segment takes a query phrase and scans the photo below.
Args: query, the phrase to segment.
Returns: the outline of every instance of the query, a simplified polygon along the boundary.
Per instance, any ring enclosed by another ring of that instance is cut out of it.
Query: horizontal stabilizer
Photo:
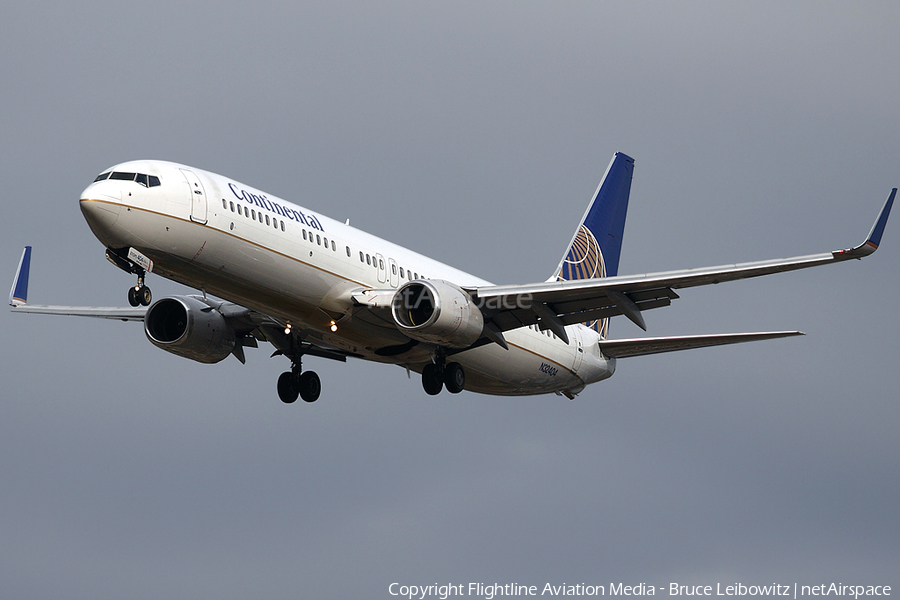
[[[800,331],[782,331],[780,332],[766,332],[683,336],[639,338],[615,340],[603,340],[599,342],[601,352],[607,357],[620,358],[639,356],[683,350],[724,345],[802,335]]]

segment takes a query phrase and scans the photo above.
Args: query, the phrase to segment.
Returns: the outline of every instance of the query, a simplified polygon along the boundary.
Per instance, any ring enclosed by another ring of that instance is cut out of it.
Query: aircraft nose
[[[95,236],[102,240],[108,236],[116,222],[119,216],[121,204],[111,198],[107,199],[80,198],[80,207],[84,217]]]

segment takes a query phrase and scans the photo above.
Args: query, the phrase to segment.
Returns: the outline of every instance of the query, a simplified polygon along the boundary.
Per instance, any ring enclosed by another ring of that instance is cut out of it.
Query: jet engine
[[[467,348],[482,336],[484,325],[483,316],[480,310],[465,291],[450,283],[438,280],[417,280],[405,284],[398,289],[392,301],[392,316],[397,327],[407,336],[418,341],[454,348]]]
[[[189,296],[174,296],[160,299],[150,307],[145,316],[144,327],[147,338],[156,346],[171,353],[203,363],[216,363],[227,357],[234,350],[236,337],[235,332],[229,325],[222,313],[211,307],[198,298]]]

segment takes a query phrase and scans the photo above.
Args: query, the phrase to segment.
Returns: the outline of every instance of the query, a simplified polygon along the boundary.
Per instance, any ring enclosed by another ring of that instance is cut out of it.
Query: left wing
[[[28,285],[32,247],[27,245],[23,251],[12,287],[10,291],[9,302],[13,308],[13,312],[82,316],[86,316],[127,321],[143,321],[147,308],[143,307],[134,308],[112,307],[83,307],[65,306],[31,305],[27,304]]]
[[[232,353],[240,362],[245,363],[244,347],[258,347],[257,341],[269,342],[277,349],[276,354],[296,355],[310,355],[334,360],[343,361],[354,354],[321,343],[297,327],[286,333],[284,324],[264,314],[230,302],[217,301],[200,296],[191,296],[196,300],[200,301],[221,314],[236,334],[235,346]],[[125,321],[144,321],[149,307],[96,307],[49,305],[31,305],[27,302],[32,246],[26,246],[21,256],[9,297],[9,302],[14,313],[32,313],[91,317]]]
[[[535,324],[544,329],[549,329],[562,339],[568,341],[564,326],[623,314],[640,327],[646,330],[641,311],[669,305],[678,296],[675,289],[719,283],[863,258],[875,252],[879,245],[897,190],[893,188],[865,241],[856,247],[825,253],[782,259],[650,274],[566,281],[558,281],[527,285],[481,286],[465,289],[482,309],[487,326],[496,328],[500,332]]]

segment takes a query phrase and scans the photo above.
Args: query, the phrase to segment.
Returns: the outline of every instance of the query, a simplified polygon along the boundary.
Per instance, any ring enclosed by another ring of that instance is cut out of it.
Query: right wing
[[[503,331],[536,324],[542,329],[549,329],[562,339],[568,341],[564,327],[571,324],[590,322],[617,315],[624,315],[646,331],[642,314],[643,310],[666,306],[679,297],[674,289],[713,284],[863,258],[873,253],[878,248],[897,191],[895,187],[890,193],[865,241],[853,248],[806,256],[730,265],[641,275],[549,282],[527,285],[482,286],[465,289],[482,309],[487,327],[494,328],[501,337]]]

